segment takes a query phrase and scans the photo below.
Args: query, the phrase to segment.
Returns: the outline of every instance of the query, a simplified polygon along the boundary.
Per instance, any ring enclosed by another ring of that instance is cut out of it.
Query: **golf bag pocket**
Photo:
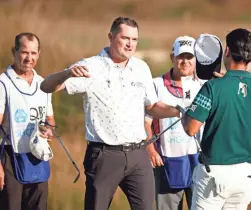
[[[49,161],[43,161],[38,159],[30,153],[14,153],[14,170],[15,176],[18,181],[23,184],[37,183],[44,182],[48,180],[50,176],[50,168]]]
[[[199,163],[198,157],[199,159],[199,153],[195,153],[197,154],[189,154],[188,156],[190,161],[190,165],[192,172],[192,174],[195,168]]]
[[[187,188],[191,186],[192,182],[192,172],[194,167],[190,167],[193,165],[190,163],[190,159],[188,155],[184,156],[178,157],[163,157],[164,161],[164,166],[165,176],[168,182],[170,188]]]

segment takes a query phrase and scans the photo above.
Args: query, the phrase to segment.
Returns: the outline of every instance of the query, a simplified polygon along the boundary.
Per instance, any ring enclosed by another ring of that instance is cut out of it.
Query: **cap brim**
[[[175,53],[174,51],[174,56],[177,56],[184,53],[188,53],[193,55],[194,57],[195,53],[194,55],[194,50],[189,50],[191,51],[187,50],[179,50],[179,51]]]

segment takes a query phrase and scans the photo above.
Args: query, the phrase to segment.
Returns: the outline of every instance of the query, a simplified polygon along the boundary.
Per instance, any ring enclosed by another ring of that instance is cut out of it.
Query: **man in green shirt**
[[[195,168],[193,176],[194,188],[192,203],[192,210],[208,210],[235,209],[246,210],[251,198],[250,194],[251,180],[248,176],[251,175],[251,96],[251,74],[247,71],[248,65],[251,60],[251,34],[248,30],[242,29],[235,29],[226,36],[226,48],[224,54],[224,62],[227,72],[224,77],[211,80],[205,83],[195,98],[192,104],[183,119],[183,126],[188,135],[192,136],[196,134],[205,121],[205,127],[201,144],[201,148],[207,159],[211,169],[210,173],[207,172],[204,165],[200,164]]]

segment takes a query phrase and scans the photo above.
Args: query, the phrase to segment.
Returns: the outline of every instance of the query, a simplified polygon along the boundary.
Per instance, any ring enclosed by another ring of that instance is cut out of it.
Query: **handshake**
[[[179,111],[180,111],[181,114],[180,115],[181,119],[182,117],[186,112],[188,110],[189,106],[184,108],[179,105],[176,105],[175,108]]]

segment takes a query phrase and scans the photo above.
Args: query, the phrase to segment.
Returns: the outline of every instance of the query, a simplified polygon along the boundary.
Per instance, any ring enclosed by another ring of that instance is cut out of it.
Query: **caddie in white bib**
[[[48,180],[50,175],[50,166],[48,161],[43,160],[39,159],[32,154],[30,144],[30,139],[35,127],[35,123],[39,120],[45,121],[47,110],[48,95],[40,90],[40,83],[42,82],[43,78],[37,75],[34,70],[34,74],[38,79],[32,82],[36,82],[34,90],[30,93],[25,92],[20,88],[18,88],[14,81],[10,76],[8,72],[12,70],[10,66],[4,73],[0,75],[0,81],[3,85],[5,89],[6,93],[6,99],[8,108],[7,112],[9,120],[9,130],[5,132],[8,134],[13,149],[14,165],[14,172],[17,179],[22,184],[43,182]],[[3,147],[4,142],[3,140],[2,145]]]

